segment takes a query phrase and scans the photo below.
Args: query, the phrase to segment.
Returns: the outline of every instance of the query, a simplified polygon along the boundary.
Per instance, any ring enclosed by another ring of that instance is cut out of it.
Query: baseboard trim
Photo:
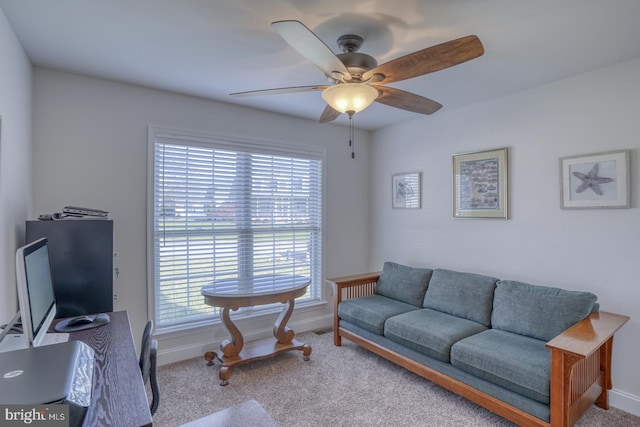
[[[637,416],[640,416],[640,397],[637,396],[624,391],[613,388],[613,389],[609,391],[609,402],[610,406],[614,407]]]
[[[218,351],[219,341],[215,342],[210,340],[199,340],[199,341],[180,346],[176,346],[165,350],[158,350],[158,365],[160,366],[184,360],[203,356],[206,351]],[[288,326],[297,333],[295,334],[331,327],[333,323],[333,314],[326,314],[321,316],[309,317],[295,321],[289,321]],[[273,323],[266,324],[247,332],[242,331],[245,342],[266,338],[273,336]]]

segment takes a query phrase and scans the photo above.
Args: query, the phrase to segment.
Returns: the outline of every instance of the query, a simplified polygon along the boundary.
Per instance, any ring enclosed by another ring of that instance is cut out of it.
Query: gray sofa
[[[507,280],[476,274],[440,269],[417,268],[386,262],[382,272],[331,279],[336,287],[334,342],[339,346],[344,337],[521,425],[550,426],[572,426],[593,402],[607,409],[607,390],[611,388],[610,369],[613,333],[627,321],[629,317],[599,312],[595,294],[587,292],[571,291]]]

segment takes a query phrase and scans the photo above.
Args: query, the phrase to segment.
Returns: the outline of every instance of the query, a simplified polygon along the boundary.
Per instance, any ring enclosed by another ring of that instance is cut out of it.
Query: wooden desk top
[[[82,341],[93,349],[95,353],[95,363],[92,399],[83,426],[152,426],[152,420],[149,405],[138,362],[129,321],[126,311],[109,313],[112,322],[106,325],[91,329],[71,333],[69,339]]]

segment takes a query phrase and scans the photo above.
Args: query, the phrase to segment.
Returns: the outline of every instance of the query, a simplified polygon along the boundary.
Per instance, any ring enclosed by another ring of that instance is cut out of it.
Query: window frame
[[[296,309],[327,304],[327,293],[324,286],[326,221],[325,215],[326,185],[326,150],[321,148],[297,146],[278,142],[245,138],[190,130],[166,128],[148,125],[147,181],[147,273],[148,317],[157,320],[156,305],[155,246],[155,219],[154,214],[155,178],[155,146],[159,137],[166,141],[175,140],[176,144],[213,148],[222,150],[241,151],[258,154],[294,157],[319,161],[321,177],[320,182],[320,245],[319,252],[321,259],[319,265],[319,279],[316,285],[317,299],[300,303],[296,302]],[[219,310],[212,308],[214,316],[205,320],[191,321],[173,325],[158,326],[155,333],[160,334],[195,328],[222,322],[216,314]],[[251,318],[281,311],[281,306],[277,304],[255,308],[251,310],[235,314],[238,319]]]

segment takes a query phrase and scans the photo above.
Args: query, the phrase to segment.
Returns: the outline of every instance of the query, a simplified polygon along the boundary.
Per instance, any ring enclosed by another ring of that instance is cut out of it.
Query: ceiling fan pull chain
[[[349,145],[351,148],[351,155],[352,159],[355,159],[354,144],[354,127],[353,114],[349,114]]]

